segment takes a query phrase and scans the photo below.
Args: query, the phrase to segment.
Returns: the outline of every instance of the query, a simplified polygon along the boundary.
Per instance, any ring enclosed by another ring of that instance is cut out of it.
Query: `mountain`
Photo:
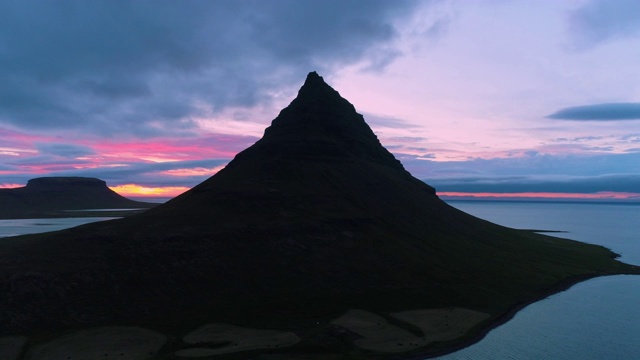
[[[26,187],[6,189],[0,189],[0,219],[32,218],[69,216],[68,211],[73,210],[96,209],[123,209],[148,208],[157,205],[144,202],[134,201],[121,196],[108,188],[104,181],[96,178],[74,177],[42,177],[29,180]]]
[[[442,202],[432,187],[412,177],[382,145],[354,107],[312,71],[292,103],[280,112],[259,141],[236,156],[222,171],[176,198],[141,214],[114,221],[90,224],[57,233],[27,236],[0,241],[0,331],[5,334],[39,334],[86,326],[122,324],[144,326],[171,332],[175,337],[209,321],[256,327],[293,330],[304,339],[298,350],[357,353],[357,336],[327,323],[351,309],[365,310],[392,321],[389,314],[408,310],[464,308],[487,314],[488,320],[451,340],[415,350],[423,352],[469,340],[515,309],[580,279],[605,274],[637,272],[636,268],[616,261],[616,255],[603,247],[506,228],[468,215]],[[408,331],[419,332],[415,326],[403,325]]]

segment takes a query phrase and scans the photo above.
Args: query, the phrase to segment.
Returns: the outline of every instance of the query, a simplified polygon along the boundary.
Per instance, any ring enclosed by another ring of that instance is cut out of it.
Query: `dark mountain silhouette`
[[[0,189],[0,219],[52,217],[69,216],[68,210],[99,209],[120,209],[147,208],[157,205],[149,203],[130,200],[109,189],[104,181],[96,178],[74,177],[42,177],[29,180],[25,187],[8,189]]]
[[[596,275],[634,271],[631,266],[614,261],[615,254],[605,248],[498,226],[456,210],[439,199],[432,187],[412,177],[382,145],[353,106],[314,72],[309,74],[296,99],[277,116],[260,141],[237,155],[223,170],[179,197],[139,215],[113,221],[92,224],[52,234],[34,235],[0,242],[0,292],[0,330],[5,333],[29,333],[100,324],[134,324],[181,330],[210,321],[265,327],[296,329],[305,334],[312,334],[316,325],[355,307],[382,314],[402,310],[459,306],[489,313],[494,321],[514,307],[544,296],[568,281]],[[328,334],[321,344],[339,344]]]

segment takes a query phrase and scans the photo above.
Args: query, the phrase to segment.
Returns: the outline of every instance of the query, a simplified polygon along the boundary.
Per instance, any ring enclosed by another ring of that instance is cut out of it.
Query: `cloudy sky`
[[[445,195],[468,194],[640,199],[640,2],[635,0],[529,1],[378,1],[312,0],[168,1],[18,1],[0,0],[0,187],[23,186],[28,179],[40,176],[87,176],[101,178],[121,194],[172,196],[202,181],[224,166],[236,153],[257,141],[276,114],[294,98],[308,72],[316,70],[363,114],[384,145],[396,155],[415,176],[428,182]]]

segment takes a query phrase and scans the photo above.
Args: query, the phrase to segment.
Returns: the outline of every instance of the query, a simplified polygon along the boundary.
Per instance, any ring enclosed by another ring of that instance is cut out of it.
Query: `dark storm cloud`
[[[400,53],[389,44],[398,36],[394,23],[410,14],[416,2],[375,0],[283,1],[49,1],[27,1],[0,2],[0,78],[4,81],[0,90],[0,121],[24,128],[78,128],[103,134],[133,133],[139,136],[152,136],[161,133],[189,132],[195,125],[192,119],[210,110],[215,112],[231,107],[243,107],[269,102],[271,91],[299,84],[309,70],[318,70],[328,76],[335,67],[364,62],[363,66],[381,68]]]
[[[609,40],[620,38],[633,37],[640,36],[640,3],[636,0],[591,0],[586,3],[569,14],[569,28],[573,38],[573,45],[578,49],[587,49]]]
[[[635,120],[640,119],[640,103],[607,103],[603,104],[599,104],[569,107],[561,109],[547,116],[547,118],[567,120],[596,121],[619,120]]]

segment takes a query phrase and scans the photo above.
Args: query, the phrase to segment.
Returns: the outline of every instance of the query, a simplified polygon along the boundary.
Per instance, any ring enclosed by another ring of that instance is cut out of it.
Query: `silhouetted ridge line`
[[[78,187],[87,188],[93,188],[103,190],[108,187],[107,186],[106,182],[100,179],[84,177],[41,177],[28,180],[26,187],[27,190],[38,191],[69,191],[74,188]]]
[[[10,219],[17,218],[58,217],[72,216],[65,212],[71,210],[96,209],[124,209],[147,208],[157,205],[150,203],[135,201],[124,197],[109,189],[105,181],[96,178],[78,177],[41,177],[28,180],[26,187],[6,189],[0,189],[0,218]]]
[[[366,160],[390,167],[400,172],[406,177],[412,177],[391,153],[382,146],[377,137],[366,123],[362,115],[356,112],[355,107],[330,86],[315,72],[310,72],[307,77],[296,98],[282,111],[265,131],[264,137],[253,146],[237,155],[227,167],[233,167],[237,161],[256,154],[261,154],[273,159],[293,158],[332,162]],[[429,187],[431,192],[435,194],[435,190]]]
[[[338,352],[364,358],[372,353],[357,352],[354,336],[337,332],[326,323],[352,309],[361,309],[389,318],[392,313],[421,309],[473,309],[495,321],[513,308],[547,295],[569,280],[638,270],[614,260],[615,254],[605,248],[503,227],[461,212],[439,199],[431,187],[411,176],[383,146],[352,105],[314,73],[310,74],[293,102],[279,114],[260,140],[234,158],[225,168],[192,189],[160,206],[124,219],[91,224],[51,234],[23,237],[0,242],[0,334],[54,332],[72,328],[124,324],[172,330],[181,335],[208,322],[253,326],[265,329],[295,329],[302,338],[300,353]],[[489,323],[482,323],[458,335],[467,340]],[[166,347],[172,351],[181,343],[175,342]]]

